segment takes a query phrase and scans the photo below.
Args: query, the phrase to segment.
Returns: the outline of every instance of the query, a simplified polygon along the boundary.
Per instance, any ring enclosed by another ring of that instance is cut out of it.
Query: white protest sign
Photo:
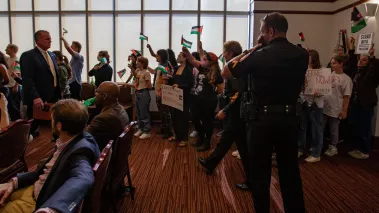
[[[164,85],[162,85],[162,104],[170,106],[179,110],[183,111],[183,90],[178,88],[172,88],[172,86]]]
[[[308,69],[306,73],[305,86],[304,94],[312,95],[316,94],[321,95],[327,95],[331,93],[332,86],[331,83],[331,69],[329,68],[323,68],[319,69]]]
[[[372,46],[374,35],[374,33],[365,33],[363,34],[359,34],[358,38],[358,42],[356,46],[356,54],[368,54],[369,51]]]

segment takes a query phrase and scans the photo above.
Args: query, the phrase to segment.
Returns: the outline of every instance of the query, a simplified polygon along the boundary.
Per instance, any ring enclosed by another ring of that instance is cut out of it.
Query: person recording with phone
[[[95,78],[95,85],[97,89],[101,83],[105,81],[110,81],[112,80],[113,70],[111,66],[109,65],[110,61],[109,62],[110,57],[108,53],[108,51],[101,51],[98,53],[97,60],[101,62],[99,63],[93,67],[93,69],[89,71],[88,75],[90,76],[94,76]]]
[[[272,152],[275,148],[279,174],[279,178],[285,212],[305,213],[303,193],[297,155],[298,127],[298,121],[296,113],[296,102],[304,83],[306,71],[308,67],[309,55],[307,51],[287,41],[288,21],[281,13],[272,13],[265,16],[261,21],[261,41],[248,55],[232,59],[225,67],[222,73],[224,78],[231,79],[235,77],[246,79],[247,83],[247,90],[242,94],[241,113],[247,124],[247,142],[251,176],[249,181],[251,188],[256,213],[267,213],[270,209],[270,188],[272,164]]]

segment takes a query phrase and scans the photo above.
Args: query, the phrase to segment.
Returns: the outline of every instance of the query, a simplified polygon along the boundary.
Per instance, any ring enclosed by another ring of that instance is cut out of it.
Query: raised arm
[[[186,56],[186,57],[191,65],[197,68],[199,68],[201,65],[200,61],[197,61],[192,55],[186,47],[182,47],[182,51]]]
[[[147,44],[147,48],[148,48],[151,55],[151,56],[155,58],[156,56],[156,55],[152,48],[150,44]]]
[[[202,41],[199,41],[198,46],[198,50],[197,50],[200,56],[201,59],[205,54],[205,52],[202,45]]]
[[[70,54],[72,57],[76,57],[78,53],[73,50],[69,44],[62,35],[61,39],[63,42],[66,49]]]

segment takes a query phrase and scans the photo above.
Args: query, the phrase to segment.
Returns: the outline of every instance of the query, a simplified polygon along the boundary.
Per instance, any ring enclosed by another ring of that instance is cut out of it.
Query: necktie
[[[48,54],[47,51],[43,51],[44,56],[49,66],[49,67],[54,79],[54,87],[58,86],[57,85],[57,82],[55,68],[54,64],[52,60]]]

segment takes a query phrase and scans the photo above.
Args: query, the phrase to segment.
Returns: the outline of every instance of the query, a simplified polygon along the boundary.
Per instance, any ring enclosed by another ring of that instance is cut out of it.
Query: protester
[[[88,75],[90,76],[94,76],[95,78],[95,86],[98,88],[101,83],[105,81],[110,81],[112,80],[113,70],[111,66],[109,65],[110,61],[109,62],[110,57],[107,51],[101,51],[98,53],[97,60],[101,63],[99,63],[93,67],[93,69],[89,71]]]
[[[53,51],[56,57],[58,65],[59,79],[61,94],[63,98],[70,98],[71,93],[70,91],[69,80],[72,76],[72,69],[68,61],[67,57],[63,55],[60,51]]]

